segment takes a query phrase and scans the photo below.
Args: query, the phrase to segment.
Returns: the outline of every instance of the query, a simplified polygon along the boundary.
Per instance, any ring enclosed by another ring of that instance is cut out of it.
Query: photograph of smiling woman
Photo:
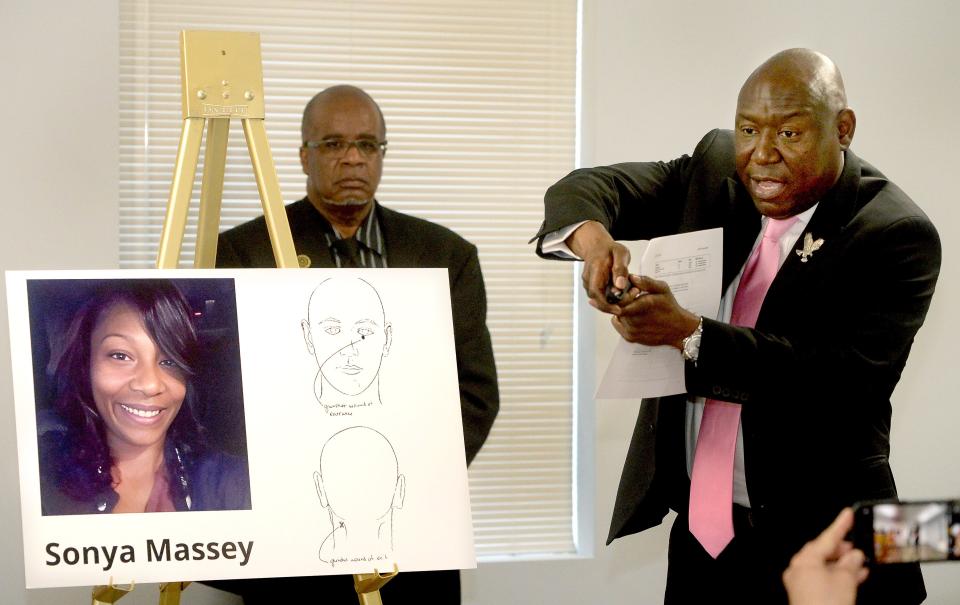
[[[41,499],[44,515],[250,509],[249,479],[245,460],[206,448],[203,429],[195,414],[199,342],[189,305],[181,292],[168,280],[116,280],[104,282],[73,316],[59,350],[53,350],[49,366],[54,376],[54,411],[61,426],[40,435]],[[126,479],[120,467],[128,470]]]

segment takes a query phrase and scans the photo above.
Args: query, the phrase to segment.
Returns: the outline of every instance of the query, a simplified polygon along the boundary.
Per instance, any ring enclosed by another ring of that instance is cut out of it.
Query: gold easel
[[[198,268],[214,268],[230,118],[239,118],[242,124],[277,265],[280,269],[298,267],[297,259],[264,126],[265,117],[260,39],[257,33],[209,31],[183,31],[180,35],[183,124],[157,260],[157,268],[177,269],[204,126],[207,132],[194,266]]]
[[[134,588],[133,582],[127,587],[119,587],[114,585],[111,578],[111,582],[107,585],[94,587],[92,594],[92,605],[112,605],[121,598],[132,592]],[[159,588],[160,592],[159,605],[179,605],[181,593],[191,582],[173,582],[161,584]]]
[[[356,574],[353,576],[354,580],[354,585],[359,599],[360,605],[382,605],[382,599],[378,590],[398,574],[399,570],[395,562],[392,571],[385,574],[380,574],[376,568],[372,574]]]
[[[182,592],[191,582],[171,582],[167,583],[161,584],[159,588],[160,592],[159,605],[179,605],[180,601],[180,596]]]
[[[182,87],[183,125],[156,263],[158,269],[174,269],[178,267],[204,126],[207,132],[194,263],[195,268],[213,268],[215,264],[230,118],[241,119],[277,266],[281,268],[296,268],[298,262],[264,126],[263,78],[259,35],[255,33],[211,31],[182,31],[180,36]],[[382,605],[379,589],[399,573],[395,563],[391,573],[354,574],[354,585],[361,605]],[[114,587],[111,579],[111,585],[94,587],[93,605],[112,603],[133,590]],[[179,605],[181,593],[190,582],[173,582],[161,585],[159,605]]]
[[[114,585],[111,578],[108,585],[94,587],[92,591],[91,605],[105,605],[114,604],[118,600],[127,594],[133,591],[134,587],[133,583],[126,587],[119,587]]]

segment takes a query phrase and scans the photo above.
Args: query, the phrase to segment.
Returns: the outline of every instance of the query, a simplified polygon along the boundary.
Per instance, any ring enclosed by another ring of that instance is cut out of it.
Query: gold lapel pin
[[[797,249],[796,252],[801,258],[801,262],[806,263],[813,253],[821,248],[825,241],[821,238],[814,240],[811,233],[807,232],[805,235],[802,249]]]

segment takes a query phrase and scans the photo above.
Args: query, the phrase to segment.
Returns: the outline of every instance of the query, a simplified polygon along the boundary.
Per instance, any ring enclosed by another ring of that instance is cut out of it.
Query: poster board
[[[180,580],[366,573],[398,567],[403,571],[475,567],[448,281],[443,269],[317,269],[292,271],[254,270],[10,272],[6,273],[19,462],[26,584],[28,588]],[[134,501],[115,492],[116,470],[91,464],[99,450],[127,452],[162,439],[169,499],[149,497],[160,512],[109,513]],[[152,283],[162,290],[173,285],[184,297],[199,339],[188,364],[173,353],[136,342],[137,337],[172,343],[171,328],[142,309],[157,308],[156,295],[144,294]],[[169,380],[171,367],[186,386],[177,412],[177,380]],[[99,368],[98,363],[120,365],[119,379]],[[142,293],[146,303],[129,300],[130,291]],[[86,349],[91,359],[67,363]],[[188,409],[198,422],[183,425]],[[202,433],[181,427],[203,426]]]

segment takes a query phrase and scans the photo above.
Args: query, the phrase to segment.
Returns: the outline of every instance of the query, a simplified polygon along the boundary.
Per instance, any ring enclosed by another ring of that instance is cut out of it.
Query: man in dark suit
[[[307,196],[285,208],[301,266],[332,267],[448,268],[466,457],[469,465],[489,433],[499,407],[496,371],[486,319],[485,289],[475,246],[445,227],[385,208],[375,198],[387,145],[385,123],[380,108],[367,93],[353,86],[335,86],[318,93],[305,107],[302,125],[301,165],[307,177]],[[246,604],[272,603],[283,594],[307,594],[320,603],[357,602],[350,576],[268,579],[222,583],[218,586],[243,595]],[[275,263],[263,216],[219,235],[217,267],[273,267]],[[381,590],[385,603],[421,602],[460,603],[459,571],[409,573],[402,572]]]
[[[593,307],[612,315],[613,326],[627,341],[674,347],[685,359],[686,394],[643,401],[624,468],[609,534],[609,541],[659,524],[670,508],[679,513],[671,532],[666,597],[668,603],[725,602],[786,602],[780,577],[792,554],[829,524],[841,508],[859,500],[897,496],[889,464],[890,397],[931,300],[939,270],[940,246],[935,228],[905,193],[849,150],[856,124],[838,69],[827,57],[809,50],[794,49],[777,54],[754,71],[740,90],[734,131],[712,131],[701,140],[692,155],[667,162],[626,164],[576,171],[547,190],[545,222],[538,235],[540,255],[583,259],[583,283]],[[717,227],[723,227],[723,302],[717,318],[697,316],[679,306],[664,282],[628,274],[629,252],[614,239],[642,239]],[[861,602],[917,603],[925,596],[918,566],[873,571],[861,589]],[[719,433],[715,410],[731,410],[733,422],[723,454],[712,448]],[[773,256],[772,271],[756,297],[756,266]],[[697,467],[720,456],[729,462],[720,472],[698,474]],[[750,321],[739,321],[740,309],[755,303],[759,311]]]

